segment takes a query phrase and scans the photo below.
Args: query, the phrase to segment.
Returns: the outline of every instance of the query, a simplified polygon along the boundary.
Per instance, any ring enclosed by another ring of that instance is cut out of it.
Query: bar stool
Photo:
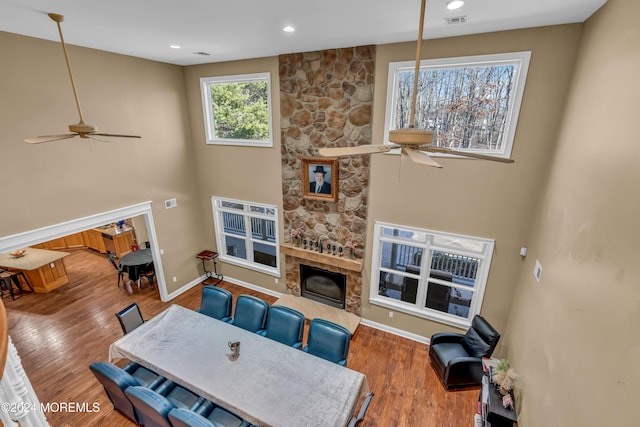
[[[8,290],[12,300],[15,300],[15,296],[13,287],[14,285],[13,274],[5,270],[0,270],[0,297],[4,299],[4,287]]]
[[[25,274],[21,271],[14,271],[0,270],[0,296],[4,297],[3,296],[2,289],[2,283],[7,288],[13,301],[15,297],[13,285],[19,290],[21,294],[26,291],[22,286],[23,282],[31,293],[33,289]]]

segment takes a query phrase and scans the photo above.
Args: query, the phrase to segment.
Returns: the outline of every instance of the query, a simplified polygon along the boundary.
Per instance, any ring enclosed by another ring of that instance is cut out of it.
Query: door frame
[[[151,208],[152,202],[148,201],[137,204],[99,213],[92,215],[8,236],[0,237],[0,254],[58,238],[129,218],[142,215],[146,225],[153,258],[159,292],[161,301],[166,302],[168,298],[160,251],[157,241],[157,237]]]

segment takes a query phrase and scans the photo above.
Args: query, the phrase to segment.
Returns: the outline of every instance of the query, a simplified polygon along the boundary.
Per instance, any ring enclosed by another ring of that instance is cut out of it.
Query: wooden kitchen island
[[[45,293],[53,290],[68,283],[69,279],[62,259],[70,254],[65,252],[32,248],[30,247],[26,249],[25,255],[19,258],[15,258],[7,253],[0,255],[0,267],[23,272],[29,281],[35,292]]]

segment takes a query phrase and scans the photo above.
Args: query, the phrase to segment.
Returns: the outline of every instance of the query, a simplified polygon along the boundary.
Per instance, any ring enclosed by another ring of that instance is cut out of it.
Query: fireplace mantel
[[[287,255],[301,259],[308,260],[335,267],[341,268],[347,270],[359,272],[362,271],[362,267],[363,265],[362,260],[356,259],[352,259],[343,256],[341,257],[325,253],[321,253],[309,250],[308,250],[286,243],[280,245],[281,252]]]

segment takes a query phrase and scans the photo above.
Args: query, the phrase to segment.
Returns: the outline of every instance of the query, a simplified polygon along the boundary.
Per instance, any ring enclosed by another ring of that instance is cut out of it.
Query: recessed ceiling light
[[[452,0],[447,3],[447,9],[450,10],[456,10],[460,8],[464,5],[464,1],[462,0]]]
[[[295,28],[291,26],[285,26],[282,30],[285,32],[294,32],[295,30]]]
[[[173,49],[179,49],[182,47],[178,45],[170,45],[169,47]]]

